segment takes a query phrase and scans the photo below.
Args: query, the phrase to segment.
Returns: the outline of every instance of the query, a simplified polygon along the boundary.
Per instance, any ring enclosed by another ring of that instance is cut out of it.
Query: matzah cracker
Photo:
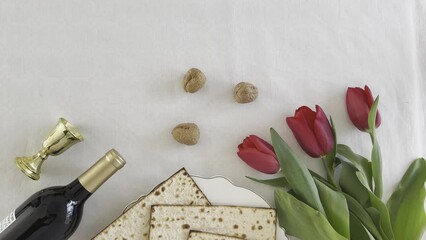
[[[132,207],[109,225],[103,231],[93,238],[95,240],[107,240],[128,239],[144,240],[148,239],[149,226],[151,206],[154,204],[171,204],[194,205],[210,205],[208,200],[184,168],[181,170],[159,185],[150,193]]]
[[[162,205],[158,206],[152,206],[151,211],[151,218],[149,240],[165,239],[170,240],[187,240],[190,230],[200,231],[239,237],[250,240],[275,240],[276,230],[276,210],[267,208],[241,207],[233,206],[181,206],[177,205],[173,206]]]
[[[215,234],[206,232],[194,231],[190,231],[189,235],[188,240],[241,240],[242,238],[226,236],[226,235]]]

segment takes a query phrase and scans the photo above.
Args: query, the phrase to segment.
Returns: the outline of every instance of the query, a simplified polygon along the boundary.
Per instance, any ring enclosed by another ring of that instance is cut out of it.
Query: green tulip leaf
[[[246,178],[259,183],[274,187],[289,188],[291,188],[290,187],[286,178],[285,177],[285,176],[269,179],[258,179],[253,177],[247,176],[246,177]],[[327,180],[323,178],[318,174],[310,170],[309,171],[314,178],[315,175],[315,178],[319,178],[318,180],[322,181],[325,184],[330,187],[334,189],[327,181]]]
[[[289,184],[290,188],[297,194],[298,198],[313,208],[326,216],[325,212],[320,200],[319,194],[313,179],[308,170],[306,166],[300,161],[296,157],[292,150],[272,127],[270,130],[271,133],[271,137],[274,149],[281,166],[283,166],[282,171]]]
[[[379,102],[379,97],[378,95],[371,107],[368,118],[369,130],[369,131],[372,141],[373,146],[371,156],[371,160],[372,170],[374,182],[374,192],[377,197],[381,198],[382,196],[383,191],[382,172],[382,164],[380,147],[378,143],[377,139],[375,135],[375,126],[377,110],[378,100]]]
[[[383,239],[380,232],[377,228],[374,222],[371,218],[371,217],[368,213],[358,201],[351,196],[347,194],[344,193],[349,209],[351,214],[356,217],[359,221],[369,232],[376,240],[381,240]],[[351,237],[352,237],[352,229],[351,231]],[[357,239],[358,238],[351,238],[353,239]]]
[[[337,147],[337,152],[339,159],[352,163],[358,170],[360,175],[359,177],[362,182],[367,182],[370,190],[373,189],[372,186],[372,175],[371,164],[368,159],[367,159],[362,156],[355,153],[347,146],[343,144],[338,144]]]
[[[348,163],[342,162],[342,171],[340,180],[340,184],[343,191],[347,193],[351,196],[355,198],[364,208],[372,208],[378,211],[380,216],[379,221],[374,221],[377,229],[383,231],[380,231],[383,238],[390,239],[394,239],[393,234],[392,228],[390,222],[389,212],[385,205],[374,193],[370,191],[361,183],[359,179],[356,175],[357,170]],[[373,220],[377,220],[375,217],[370,215]],[[369,215],[372,211],[368,211]]]
[[[327,153],[326,160],[327,164],[329,169],[333,169],[334,171],[334,166],[337,150],[337,139],[335,127],[332,119],[330,115],[330,123],[333,136],[334,143],[333,148],[333,149],[328,155]]]
[[[386,235],[388,239],[392,240],[395,239],[394,236],[391,223],[390,218],[389,212],[386,206],[381,200],[381,199],[376,196],[373,192],[369,191],[371,207],[366,210],[370,213],[369,209],[374,209],[378,211],[379,212],[380,220],[379,218],[380,222],[376,222],[376,226],[380,229],[382,229],[384,234]],[[373,221],[374,219],[372,215]]]
[[[357,173],[357,169],[351,165],[352,164],[346,162],[342,162],[341,167],[342,165],[341,173],[339,181],[339,183],[343,191],[347,193],[356,199],[362,206],[366,206],[367,203],[370,197],[369,196],[368,190],[366,188],[359,179],[356,173]]]
[[[352,213],[350,213],[350,227],[351,239],[362,240],[374,240],[374,239],[369,233],[358,218]]]
[[[246,178],[259,183],[274,187],[290,188],[290,187],[286,178],[285,177],[285,176],[269,179],[258,179],[253,177],[247,176],[246,177]],[[328,186],[333,189],[336,190],[334,187],[327,182],[328,181],[318,174],[310,170],[309,169],[310,174],[314,177],[321,181]]]
[[[337,138],[334,124],[332,119],[330,115],[330,123],[333,136],[333,139],[334,143],[332,151],[329,153],[324,157],[322,157],[322,160],[327,174],[327,178],[328,180],[333,186],[338,187],[336,182],[335,179],[334,173],[336,160],[337,148]]]
[[[275,189],[275,203],[277,210],[279,223],[284,229],[285,227],[286,234],[302,239],[329,240],[331,239],[336,240],[347,240],[347,239],[334,230],[323,214],[307,205],[290,194],[281,189]]]
[[[367,230],[370,234],[374,236],[374,239],[379,240],[383,239],[382,238],[380,233],[369,215],[360,203],[354,198],[348,194],[344,192],[343,191],[343,196],[345,197],[349,210],[350,214],[356,216],[358,220]],[[312,171],[311,170],[311,175],[313,176],[315,180],[322,182],[323,184],[336,191],[337,189],[333,186],[325,179],[321,176]],[[351,226],[351,239],[358,239],[360,238],[353,237],[353,231]],[[352,222],[352,220],[350,220],[350,225]]]
[[[336,191],[337,191],[337,188],[330,183],[324,178],[320,175],[316,173],[313,171],[309,170],[312,177],[316,180],[320,181],[327,186],[332,189]]]
[[[377,109],[379,100],[379,96],[377,96],[372,105],[369,112],[368,118],[368,122],[369,132],[373,132],[374,133],[376,126],[376,121]]]
[[[370,188],[368,179],[366,177],[362,172],[358,171],[355,173],[358,179],[363,186],[369,191],[371,191],[371,188]]]
[[[333,190],[326,185],[319,181],[314,178],[320,197],[321,201],[326,213],[328,220],[335,230],[341,235],[349,239],[350,237],[349,214],[348,206],[345,198],[343,194],[339,192]]]
[[[253,181],[267,185],[274,187],[281,187],[285,188],[289,187],[288,183],[285,177],[284,176],[276,178],[270,179],[258,179],[248,176],[245,177]]]
[[[422,236],[426,228],[426,214],[424,208],[424,204],[426,196],[425,182],[426,180],[426,162],[424,158],[419,158],[411,164],[402,178],[395,192],[391,196],[387,203],[387,206],[389,210],[391,221],[396,240],[417,239],[421,239]]]
[[[369,213],[369,214],[374,222],[377,227],[378,225],[378,230],[380,231],[382,236],[384,240],[390,240],[388,236],[386,234],[384,230],[381,226],[381,217],[380,213],[377,209],[373,207],[370,207],[365,210]]]

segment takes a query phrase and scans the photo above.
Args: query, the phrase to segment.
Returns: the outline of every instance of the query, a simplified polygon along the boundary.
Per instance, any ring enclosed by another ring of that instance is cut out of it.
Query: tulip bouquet
[[[372,239],[387,240],[413,240],[421,238],[426,226],[426,214],[424,208],[426,193],[425,185],[426,177],[426,162],[424,158],[417,159],[410,165],[396,189],[387,202],[382,201],[382,192],[383,186],[381,172],[382,163],[379,144],[375,133],[381,122],[380,114],[377,110],[379,96],[374,100],[369,87],[363,88],[348,88],[346,95],[346,106],[351,121],[358,129],[371,135],[372,151],[369,159],[353,152],[350,147],[337,143],[337,137],[332,118],[328,119],[321,107],[317,105],[314,111],[304,105],[296,110],[294,116],[286,119],[288,125],[302,149],[313,158],[321,158],[326,174],[324,177],[307,168],[275,130],[271,128],[272,145],[255,135],[250,135],[238,147],[238,156],[251,167],[266,174],[280,173],[277,178],[263,180],[247,177],[255,181],[275,187],[275,201],[280,225],[291,235],[303,240],[318,240],[343,239],[368,240]]]

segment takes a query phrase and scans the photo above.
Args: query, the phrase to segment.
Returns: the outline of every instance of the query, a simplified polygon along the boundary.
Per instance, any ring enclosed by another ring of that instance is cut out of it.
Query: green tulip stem
[[[375,132],[373,130],[370,134],[371,139],[373,147],[372,152],[371,160],[372,170],[374,182],[374,194],[379,198],[381,198],[383,193],[382,169],[382,163],[381,156],[380,147],[377,140],[375,136]]]
[[[334,178],[334,170],[332,166],[329,166],[328,162],[327,164],[327,160],[326,156],[322,157],[321,158],[322,162],[326,171],[328,181],[329,181],[332,186],[338,189],[339,189],[339,187],[336,182]]]
[[[369,128],[367,132],[370,134],[372,145],[371,161],[372,173],[374,181],[374,193],[377,197],[381,199],[383,192],[382,169],[382,163],[381,156],[380,147],[375,134],[375,129],[376,129],[375,125],[376,121],[377,107],[379,99],[379,95],[375,100],[370,110],[368,118],[368,122]]]

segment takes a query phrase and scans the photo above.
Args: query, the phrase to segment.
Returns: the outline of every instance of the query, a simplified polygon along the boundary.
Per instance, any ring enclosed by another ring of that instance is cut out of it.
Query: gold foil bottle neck
[[[126,163],[126,162],[123,158],[115,149],[112,149],[106,153],[104,157],[105,159],[118,169],[121,169]]]
[[[120,154],[116,150],[112,149],[109,151],[92,166],[78,178],[79,181],[84,188],[89,192],[93,193],[106,181],[116,172],[124,166],[126,162]]]

